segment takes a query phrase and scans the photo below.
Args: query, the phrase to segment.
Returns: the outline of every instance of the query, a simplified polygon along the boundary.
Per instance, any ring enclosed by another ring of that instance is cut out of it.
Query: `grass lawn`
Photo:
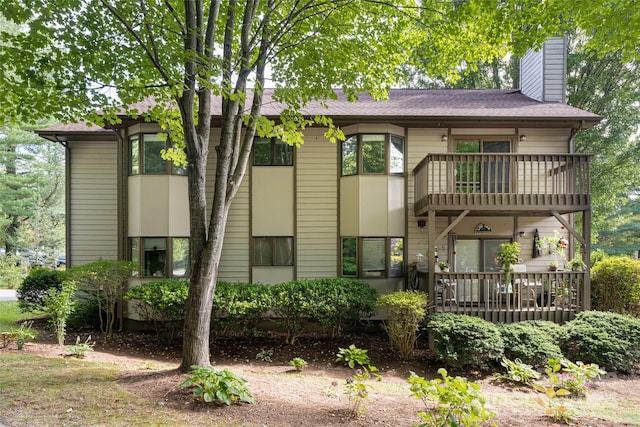
[[[66,426],[83,426],[88,425],[131,426],[135,425],[156,426],[188,426],[193,422],[194,416],[188,413],[164,407],[158,402],[153,402],[139,397],[126,390],[115,381],[119,368],[111,365],[58,358],[52,359],[17,353],[0,353],[0,364],[3,368],[3,373],[0,377],[0,415],[0,420],[11,425]]]

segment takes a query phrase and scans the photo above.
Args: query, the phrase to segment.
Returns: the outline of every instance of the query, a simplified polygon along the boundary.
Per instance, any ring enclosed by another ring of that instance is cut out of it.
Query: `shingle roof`
[[[376,101],[367,94],[360,95],[357,102],[348,102],[345,95],[338,91],[338,100],[328,100],[325,107],[319,102],[311,102],[301,111],[306,115],[324,114],[335,119],[368,120],[383,118],[393,118],[401,121],[434,120],[481,121],[517,120],[526,122],[541,121],[585,122],[585,126],[589,127],[599,122],[602,118],[595,114],[561,103],[543,103],[523,95],[520,90],[503,89],[391,89],[388,101]],[[40,131],[42,133],[58,132],[71,134],[75,133],[100,132],[105,130],[96,126],[89,128],[83,122],[74,124],[56,125]],[[264,94],[262,113],[266,116],[277,117],[283,109],[283,105],[272,100],[273,90],[267,89]],[[154,104],[152,98],[130,106],[142,113]],[[214,119],[222,114],[220,98],[213,98],[212,103],[212,115]]]

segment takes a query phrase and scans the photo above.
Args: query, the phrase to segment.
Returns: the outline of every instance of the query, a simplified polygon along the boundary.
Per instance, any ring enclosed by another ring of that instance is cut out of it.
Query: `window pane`
[[[342,238],[342,276],[357,276],[357,238]]]
[[[129,175],[136,175],[140,173],[139,166],[139,135],[135,135],[130,137],[130,156]]]
[[[172,268],[173,266],[172,276],[177,277],[184,277],[189,275],[189,268],[190,264],[189,253],[189,238],[173,238],[172,243],[173,254],[172,255]]]
[[[140,256],[139,239],[137,238],[131,238],[129,239],[130,249],[130,259],[132,263],[136,266],[139,271],[140,267]],[[137,271],[132,274],[135,276],[139,275]]]
[[[391,135],[390,143],[390,174],[404,174],[404,139],[400,137]]]
[[[357,136],[349,136],[346,140],[342,142],[342,176],[357,174]]]
[[[464,161],[460,161],[456,162],[456,191],[459,193],[475,193],[480,191],[480,173],[481,163],[476,159],[471,158]],[[456,141],[456,153],[480,153],[480,141]]]
[[[363,173],[368,174],[381,174],[385,173],[385,135],[362,135],[362,151]]]
[[[274,237],[274,248],[275,252],[274,254],[273,265],[284,266],[289,266],[293,265],[293,238],[289,237]]]
[[[166,238],[143,238],[144,252],[144,275],[150,277],[164,277],[166,269]]]
[[[271,140],[268,138],[255,138],[254,143],[254,160],[253,164],[258,166],[269,165],[271,164]]]
[[[403,266],[404,265],[403,260],[404,251],[403,250],[403,238],[390,238],[390,271],[389,273],[390,277],[399,277],[403,276],[404,271]]]
[[[385,267],[385,238],[362,238],[362,264],[363,276],[368,277],[384,277]]]
[[[144,173],[166,173],[166,161],[162,157],[161,153],[165,146],[165,142],[156,135],[149,134],[145,134],[143,142],[144,169]]]
[[[293,165],[293,147],[279,140],[275,140],[275,157],[273,163],[275,165],[289,166]]]
[[[271,238],[267,237],[255,237],[254,240],[254,265],[261,266],[267,266],[272,265],[272,249]]]

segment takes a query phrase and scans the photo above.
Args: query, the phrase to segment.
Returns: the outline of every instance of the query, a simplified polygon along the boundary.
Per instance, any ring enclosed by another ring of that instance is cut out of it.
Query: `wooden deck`
[[[450,214],[467,210],[473,215],[508,213],[525,213],[529,215],[544,215],[551,211],[555,211],[561,214],[586,210],[590,208],[590,184],[589,155],[567,154],[542,154],[536,155],[514,154],[468,154],[444,153],[442,154],[428,154],[414,169],[414,211],[416,216],[421,216],[432,210],[441,214]]]
[[[563,323],[574,318],[576,313],[584,309],[583,301],[586,296],[584,291],[586,272],[540,272],[512,273],[508,285],[504,273],[488,272],[476,273],[435,273],[436,283],[432,286],[427,286],[426,290],[430,296],[429,301],[436,312],[450,312],[480,317],[493,322],[510,323],[525,320],[546,320]]]

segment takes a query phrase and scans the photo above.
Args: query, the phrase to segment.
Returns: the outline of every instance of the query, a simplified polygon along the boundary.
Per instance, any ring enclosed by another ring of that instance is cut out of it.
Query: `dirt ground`
[[[114,362],[122,367],[118,382],[132,392],[165,406],[193,412],[194,425],[206,425],[209,419],[229,426],[291,426],[304,427],[329,426],[408,426],[421,424],[416,412],[425,409],[423,403],[410,397],[407,382],[410,370],[429,379],[434,377],[438,368],[425,348],[419,348],[410,362],[403,362],[390,347],[384,333],[353,333],[337,339],[301,337],[294,346],[285,344],[282,336],[273,333],[255,338],[235,338],[217,339],[212,343],[211,360],[217,368],[228,368],[245,379],[256,400],[255,404],[242,404],[230,406],[206,405],[196,401],[190,390],[178,387],[187,376],[177,371],[180,360],[180,345],[170,345],[148,333],[119,333],[110,342],[94,334],[95,346],[93,352],[88,353],[87,360]],[[480,384],[489,408],[499,414],[492,420],[499,426],[539,426],[552,425],[544,415],[544,410],[533,402],[537,393],[527,388],[510,388],[476,372],[453,372]],[[347,347],[353,343],[369,351],[370,359],[383,376],[382,382],[374,382],[364,416],[355,419],[348,413],[346,397],[342,395],[342,385],[354,371],[334,361],[339,347]],[[617,399],[631,400],[640,409],[640,377],[606,376],[597,385],[587,399],[596,406]],[[52,357],[62,357],[52,332],[43,331],[38,340],[25,346],[26,353]],[[580,426],[610,426],[631,424],[615,424],[596,417],[580,416],[573,425]],[[310,364],[301,372],[295,372],[288,362],[295,357],[301,357]],[[334,380],[338,383],[336,397],[330,397],[327,392]],[[271,353],[271,362],[256,356]],[[79,336],[83,340],[89,335],[84,333]]]

